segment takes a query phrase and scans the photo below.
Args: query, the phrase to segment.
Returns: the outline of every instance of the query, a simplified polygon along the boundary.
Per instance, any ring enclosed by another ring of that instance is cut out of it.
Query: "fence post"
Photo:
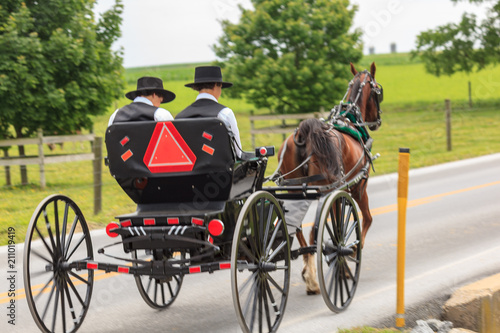
[[[12,184],[11,179],[10,166],[5,166],[6,185],[7,186],[11,186]],[[4,153],[4,157],[7,158],[9,157],[9,155],[8,151],[9,147],[4,147],[3,149]]]
[[[38,153],[39,157],[40,177],[40,185],[42,189],[45,189],[46,185],[45,173],[44,166],[45,159],[43,149],[43,131],[42,129],[38,129],[37,133],[38,139]]]
[[[446,127],[447,145],[447,150],[450,151],[452,150],[451,131],[451,101],[448,99],[446,99],[445,102],[446,123]]]
[[[102,208],[102,137],[95,137],[93,145],[93,149],[94,157],[93,164],[94,186],[94,215],[98,214]]]

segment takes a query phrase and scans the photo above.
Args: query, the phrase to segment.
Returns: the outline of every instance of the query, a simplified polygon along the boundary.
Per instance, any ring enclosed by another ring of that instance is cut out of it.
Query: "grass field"
[[[411,147],[411,167],[416,168],[471,157],[500,152],[500,142],[498,138],[500,97],[497,92],[500,84],[500,66],[467,76],[462,74],[438,78],[425,73],[423,64],[411,59],[407,54],[365,56],[358,70],[367,68],[373,60],[377,65],[376,79],[384,86],[383,123],[379,131],[371,133],[375,140],[372,152],[381,154],[381,158],[375,162],[376,175],[397,171],[398,147]],[[13,166],[11,170],[14,186],[5,187],[5,170],[0,168],[0,246],[7,243],[7,227],[16,227],[16,242],[23,242],[31,214],[41,200],[48,195],[58,193],[67,195],[77,202],[92,227],[101,227],[113,220],[115,216],[135,211],[135,206],[116,183],[104,166],[103,173],[103,212],[93,216],[93,202],[92,167],[90,161],[84,162],[46,165],[47,188],[42,191],[39,187],[38,166],[28,166],[30,185],[20,186],[19,168]],[[135,89],[137,76],[150,75],[162,77],[166,88],[175,92],[178,98],[164,106],[175,115],[194,100],[196,93],[183,85],[192,81],[195,64],[126,69],[127,91]],[[222,96],[220,102],[231,107],[236,113],[244,149],[251,150],[251,142],[249,116],[250,110],[264,114],[268,110],[255,110],[252,105],[243,100],[231,99]],[[453,149],[450,153],[446,149],[444,102],[447,98],[452,100],[453,113],[452,117]],[[122,98],[109,107],[107,114],[95,118],[94,133],[103,136],[110,115],[115,109],[128,103],[128,99]],[[44,147],[46,155],[89,151],[89,143],[65,144],[64,149],[57,147],[53,153]],[[281,145],[282,135],[263,135],[257,138],[257,145]],[[468,108],[468,80],[472,83],[473,108]],[[277,167],[276,158],[271,158],[268,168],[268,175]],[[27,146],[28,154],[37,154],[37,146]],[[15,155],[18,151],[12,148],[9,155]],[[339,101],[333,101],[331,107]]]

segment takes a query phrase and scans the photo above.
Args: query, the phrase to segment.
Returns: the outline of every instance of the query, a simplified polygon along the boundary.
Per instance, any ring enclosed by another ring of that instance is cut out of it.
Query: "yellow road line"
[[[453,191],[413,200],[408,201],[407,207],[413,207],[437,201],[445,197],[466,192],[483,188],[500,184],[500,180],[495,182],[487,183],[488,184],[479,185],[463,189]],[[373,209],[370,211],[372,216],[384,214],[397,211],[397,204],[393,204]],[[305,223],[301,226],[306,227],[311,227],[314,225],[314,221],[309,223]]]
[[[466,192],[484,188],[489,186],[500,185],[500,181],[494,182],[453,191],[418,199],[412,200],[408,202],[408,207],[413,207],[437,201],[445,197]],[[371,212],[372,216],[384,214],[397,211],[397,204],[395,204],[372,209]],[[116,272],[106,273],[103,271],[95,271],[94,278],[95,281],[121,274]],[[19,300],[26,297],[25,288],[14,291],[16,295],[13,299]],[[8,297],[8,292],[0,293],[0,304],[9,302],[11,298]],[[44,284],[40,284],[32,287],[33,294],[43,288]],[[71,278],[75,286],[83,283],[83,282],[75,278]],[[310,227],[314,225],[314,222],[302,224],[303,227]],[[44,293],[48,292],[50,288],[46,288]],[[85,274],[80,276],[83,277],[88,276]]]

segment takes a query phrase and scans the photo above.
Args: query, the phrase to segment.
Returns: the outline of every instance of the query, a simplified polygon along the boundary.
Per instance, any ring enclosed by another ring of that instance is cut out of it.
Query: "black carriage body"
[[[126,252],[138,249],[166,249],[170,251],[185,250],[196,256],[210,248],[210,243],[220,247],[219,257],[228,259],[236,219],[241,208],[243,200],[256,190],[262,188],[262,180],[265,169],[265,160],[257,158],[243,161],[236,159],[229,133],[223,122],[216,118],[202,118],[200,119],[185,119],[168,122],[130,122],[113,124],[106,131],[106,142],[110,172],[122,188],[137,205],[137,209],[134,213],[117,216],[121,227],[117,232],[124,238],[124,248]],[[225,228],[224,233],[217,237],[208,237],[207,223],[214,218],[223,221]]]
[[[201,207],[205,201],[226,201],[230,199],[233,177],[233,167],[235,163],[235,158],[227,129],[223,123],[216,118],[192,120],[178,120],[171,122],[136,122],[118,123],[109,127],[106,134],[106,143],[108,154],[110,172],[133,201],[138,204],[173,203],[189,202],[198,203]],[[170,152],[161,151],[170,146]],[[163,160],[155,164],[155,159]],[[231,195],[237,196],[238,192]],[[170,153],[171,157],[165,155]]]

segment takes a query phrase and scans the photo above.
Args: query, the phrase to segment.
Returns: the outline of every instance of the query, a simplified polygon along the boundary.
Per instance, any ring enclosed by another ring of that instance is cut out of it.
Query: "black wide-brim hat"
[[[163,83],[160,78],[152,77],[140,77],[137,82],[137,89],[133,91],[126,93],[125,97],[133,101],[137,96],[139,96],[141,92],[147,91],[151,91],[163,97],[163,101],[160,103],[166,103],[171,101],[175,99],[176,95],[172,92],[163,88]]]
[[[192,87],[197,84],[202,83],[221,83],[223,88],[227,88],[232,86],[233,84],[229,82],[223,82],[222,77],[221,68],[217,66],[200,66],[195,68],[195,74],[193,83],[185,84],[186,87]]]

